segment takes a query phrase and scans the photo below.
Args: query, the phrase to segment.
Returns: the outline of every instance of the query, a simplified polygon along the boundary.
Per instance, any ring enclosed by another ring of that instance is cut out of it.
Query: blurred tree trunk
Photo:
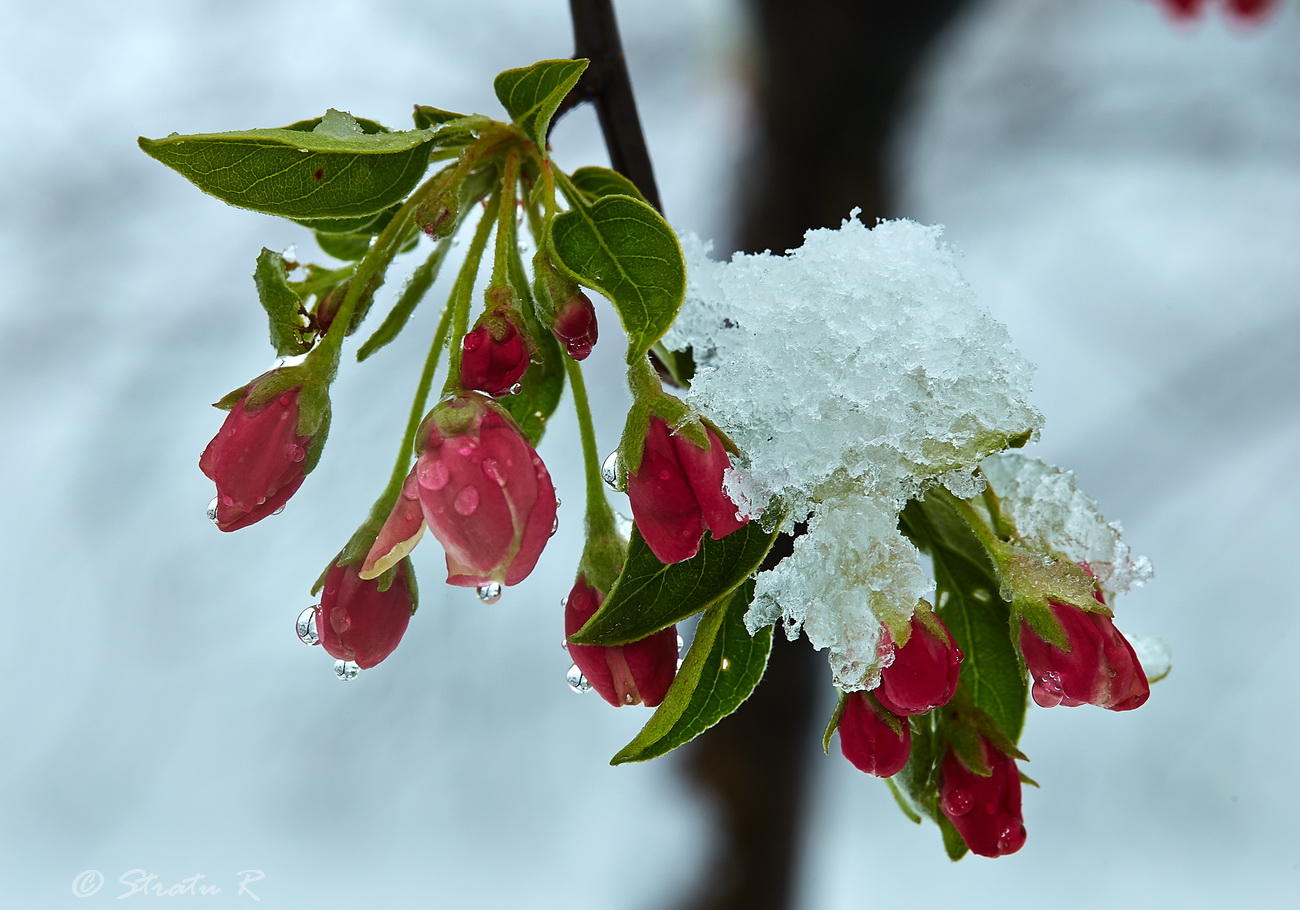
[[[926,0],[914,3],[873,0],[749,0],[761,64],[754,107],[758,117],[750,161],[738,179],[740,220],[735,247],[748,251],[782,251],[800,245],[805,229],[836,225],[857,205],[865,222],[896,215],[885,169],[889,140],[908,92],[932,43],[968,0]],[[715,807],[719,835],[700,892],[682,905],[689,910],[784,910],[792,906],[805,820],[810,758],[815,754],[826,718],[815,708],[830,676],[823,657],[801,642],[788,644],[778,629],[769,670],[756,692],[740,710],[686,748],[685,771]]]

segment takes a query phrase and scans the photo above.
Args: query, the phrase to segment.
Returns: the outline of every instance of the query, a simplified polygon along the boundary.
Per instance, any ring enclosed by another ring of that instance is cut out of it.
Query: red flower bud
[[[844,756],[859,770],[878,777],[890,777],[902,770],[908,761],[911,745],[910,725],[906,718],[897,717],[879,703],[871,693],[859,691],[849,693],[838,726],[841,750]]]
[[[592,687],[609,703],[616,706],[642,704],[653,708],[662,702],[675,676],[678,651],[675,625],[637,641],[622,645],[608,646],[568,644],[569,655]],[[565,637],[578,632],[603,603],[604,594],[587,584],[585,577],[580,574],[565,603]]]
[[[948,703],[956,691],[962,654],[955,646],[950,631],[937,617],[929,613],[924,622],[917,614],[911,619],[911,633],[905,646],[897,647],[890,640],[887,647],[893,652],[893,662],[881,669],[881,683],[874,693],[884,707],[898,715],[921,714]]]
[[[939,808],[954,826],[972,852],[980,856],[995,857],[1014,853],[1023,846],[1026,836],[1021,809],[1021,782],[1015,761],[981,736],[980,742],[985,762],[992,772],[986,777],[971,770],[950,748],[941,763],[938,782]]]
[[[1082,610],[1067,604],[1049,602],[1052,612],[1067,636],[1067,647],[1063,649],[1039,637],[1022,618],[1019,639],[1020,649],[1033,680],[1032,693],[1035,702],[1044,707],[1090,704],[1117,711],[1134,709],[1145,703],[1150,692],[1145,673],[1131,645],[1118,631],[1110,618],[1101,613]]]
[[[715,539],[720,539],[744,526],[749,520],[738,517],[736,506],[722,489],[724,472],[730,467],[729,457],[714,429],[705,426],[710,448],[702,449],[685,436],[672,432],[664,419],[653,415],[650,419],[641,463],[636,474],[629,475],[627,492],[636,525],[650,549],[662,563],[672,564],[692,557],[698,552],[704,529],[711,530]]]
[[[420,429],[419,458],[394,508],[365,561],[363,575],[374,578],[412,550],[420,532],[420,517],[444,546],[448,568],[448,585],[479,586],[493,582],[516,585],[532,571],[553,530],[557,506],[554,488],[546,468],[516,423],[498,404],[480,394],[452,398],[436,406]]]
[[[1197,17],[1201,14],[1204,0],[1162,0],[1166,9],[1174,18],[1184,19]]]
[[[558,309],[552,328],[553,335],[565,346],[568,356],[577,361],[585,360],[598,340],[598,326],[594,306],[585,294],[579,293]]]
[[[386,658],[396,648],[407,628],[415,604],[408,560],[397,563],[395,577],[386,591],[380,591],[378,580],[361,580],[355,565],[333,566],[327,574],[321,603],[317,610],[317,635],[325,651],[338,660],[354,661],[361,670],[373,667]]]
[[[466,391],[478,391],[496,398],[511,394],[513,386],[523,378],[529,364],[529,352],[513,319],[502,311],[498,311],[464,336],[462,345],[461,384]]]
[[[280,509],[301,485],[305,477],[304,465],[313,436],[298,434],[300,386],[296,386],[251,409],[245,407],[249,397],[264,377],[247,385],[242,397],[229,412],[221,428],[202,453],[199,463],[201,471],[217,485],[215,523],[221,531],[233,531],[255,523]]]
[[[1228,0],[1228,6],[1230,11],[1240,18],[1245,19],[1262,18],[1271,12],[1276,0]]]

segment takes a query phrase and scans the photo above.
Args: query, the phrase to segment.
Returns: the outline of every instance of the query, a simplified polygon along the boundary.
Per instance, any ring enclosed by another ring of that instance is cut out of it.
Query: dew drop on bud
[[[493,604],[500,600],[502,592],[502,586],[496,582],[491,582],[477,587],[476,592],[478,599],[485,604]]]
[[[560,604],[561,608],[567,607],[568,600],[567,596],[561,598]]]
[[[601,475],[604,482],[612,489],[621,492],[618,481],[618,466],[619,462],[617,449],[604,460],[601,469]]]
[[[335,662],[334,671],[339,680],[348,681],[355,679],[359,673],[360,668],[355,662],[339,660]]]
[[[519,394],[522,390],[522,384],[516,381],[509,389],[507,394],[511,395],[515,395]]]
[[[678,653],[680,653],[684,645],[684,640],[681,635],[677,635],[676,640],[676,645]]]
[[[579,693],[584,693],[588,691],[592,688],[591,684],[585,677],[575,663],[568,670],[566,674],[566,680],[572,691]]]
[[[306,451],[302,446],[295,444],[289,444],[286,450],[287,457],[293,462],[302,462],[306,456]]]
[[[553,521],[550,533],[553,536],[558,530],[558,515]]]
[[[304,644],[315,645],[319,643],[319,636],[317,628],[317,616],[319,609],[319,604],[305,609],[297,616],[296,625],[296,635]]]
[[[568,643],[566,640],[562,640],[560,644],[561,648],[565,651],[568,652]]]
[[[416,480],[419,485],[432,491],[442,490],[450,480],[450,472],[445,462],[435,459],[421,459],[418,463],[416,469]]]
[[[464,517],[472,515],[478,507],[480,500],[480,495],[478,489],[471,485],[466,485],[457,494],[453,503],[453,507],[456,513]]]
[[[507,483],[508,479],[507,475],[503,472],[498,462],[494,459],[489,457],[484,459],[480,465],[482,473],[501,487],[505,487]]]
[[[1035,678],[1033,684],[1031,692],[1034,701],[1041,707],[1056,707],[1064,700],[1064,691],[1059,672],[1049,671]]]
[[[972,809],[974,802],[973,798],[968,791],[958,789],[950,792],[944,798],[942,807],[945,813],[950,816],[959,816],[964,815]]]
[[[217,509],[218,505],[218,500],[215,496],[207,506],[206,512],[206,516],[208,520],[215,524],[217,523],[218,517]]]

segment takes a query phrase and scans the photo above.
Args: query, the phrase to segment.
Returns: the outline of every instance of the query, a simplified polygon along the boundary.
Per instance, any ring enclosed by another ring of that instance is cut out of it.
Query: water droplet
[[[561,507],[562,503],[562,501],[557,495],[555,502],[557,510]]]
[[[296,635],[304,644],[315,645],[319,643],[319,636],[317,628],[317,615],[320,608],[318,604],[303,610],[296,619]]]
[[[1064,699],[1065,694],[1059,673],[1052,671],[1048,671],[1035,678],[1031,692],[1034,701],[1041,707],[1054,707],[1060,704]]]
[[[206,516],[208,520],[216,524],[218,519],[218,500],[215,496],[207,506],[206,512]]]
[[[679,654],[684,646],[684,638],[680,635],[676,635],[676,644],[677,650]]]
[[[500,600],[502,592],[502,586],[496,582],[490,582],[486,584],[478,586],[476,590],[477,597],[483,604],[493,604]]]
[[[359,673],[360,669],[358,665],[352,661],[337,660],[333,669],[339,680],[348,681],[355,679]]]
[[[444,461],[432,459],[422,459],[417,463],[416,474],[417,483],[424,488],[434,491],[443,489],[450,480],[450,471]]]
[[[550,533],[553,536],[558,530],[558,515],[553,521]]]
[[[522,390],[522,383],[516,382],[509,388],[508,393],[510,395],[515,395],[519,394]]]
[[[480,496],[478,489],[471,485],[467,485],[458,492],[452,505],[459,515],[467,517],[473,514],[479,506]]]
[[[286,452],[288,458],[293,462],[302,462],[306,456],[306,452],[305,448],[299,445],[290,443],[287,447]]]
[[[730,663],[729,658],[723,657],[721,661],[721,670],[725,671],[730,669]]]
[[[946,794],[942,802],[943,811],[949,816],[959,816],[964,815],[972,809],[974,804],[974,799],[968,791],[957,789]]]
[[[560,644],[561,648],[565,651],[568,652],[568,643],[566,640],[562,640]]]
[[[974,598],[982,603],[989,603],[991,600],[991,596],[989,591],[985,589],[976,589],[971,593]]]
[[[577,665],[573,664],[568,670],[566,674],[566,680],[570,688],[575,692],[580,693],[584,693],[588,691],[592,688],[591,684],[581,672]]]
[[[492,458],[486,458],[481,462],[481,467],[483,474],[496,483],[500,487],[506,486],[508,478],[496,460]]]
[[[601,475],[603,480],[610,488],[620,492],[624,491],[619,484],[619,462],[618,453],[615,449],[604,461],[601,468]]]
[[[964,660],[964,655],[962,651],[955,647],[952,650],[954,657],[955,662],[959,664]]]
[[[286,506],[282,505],[271,513],[274,515],[280,515],[284,510]]]
[[[561,598],[560,604],[561,608],[567,607],[568,600],[567,596]]]

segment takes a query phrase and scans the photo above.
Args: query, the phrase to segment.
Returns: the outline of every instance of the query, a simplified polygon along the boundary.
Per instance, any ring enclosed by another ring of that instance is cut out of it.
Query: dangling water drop
[[[1059,706],[1064,699],[1065,695],[1060,674],[1054,671],[1047,671],[1034,679],[1031,691],[1034,702],[1043,708]]]
[[[296,619],[296,635],[304,644],[315,645],[319,643],[319,636],[317,628],[317,615],[320,608],[318,604],[303,610]]]
[[[684,646],[684,638],[680,635],[676,635],[676,643],[677,651],[679,654]]]
[[[207,506],[206,513],[207,519],[213,523],[216,524],[218,520],[218,500],[215,496]]]
[[[522,383],[516,382],[509,388],[508,393],[510,395],[515,395],[519,394],[522,390]]]
[[[619,464],[618,451],[614,450],[604,461],[601,468],[601,475],[604,482],[612,489],[622,493],[623,489],[619,484],[618,470]]]
[[[347,661],[339,660],[335,662],[334,671],[337,677],[343,681],[350,681],[356,678],[360,670],[359,666],[354,661]]]
[[[558,530],[558,515],[553,521],[550,533],[553,536]]]
[[[478,599],[485,604],[493,604],[499,601],[502,593],[502,586],[496,582],[491,582],[477,587],[476,592]]]
[[[584,693],[588,691],[592,688],[591,684],[582,673],[575,663],[568,670],[566,674],[566,680],[570,688],[575,692],[580,693]]]

